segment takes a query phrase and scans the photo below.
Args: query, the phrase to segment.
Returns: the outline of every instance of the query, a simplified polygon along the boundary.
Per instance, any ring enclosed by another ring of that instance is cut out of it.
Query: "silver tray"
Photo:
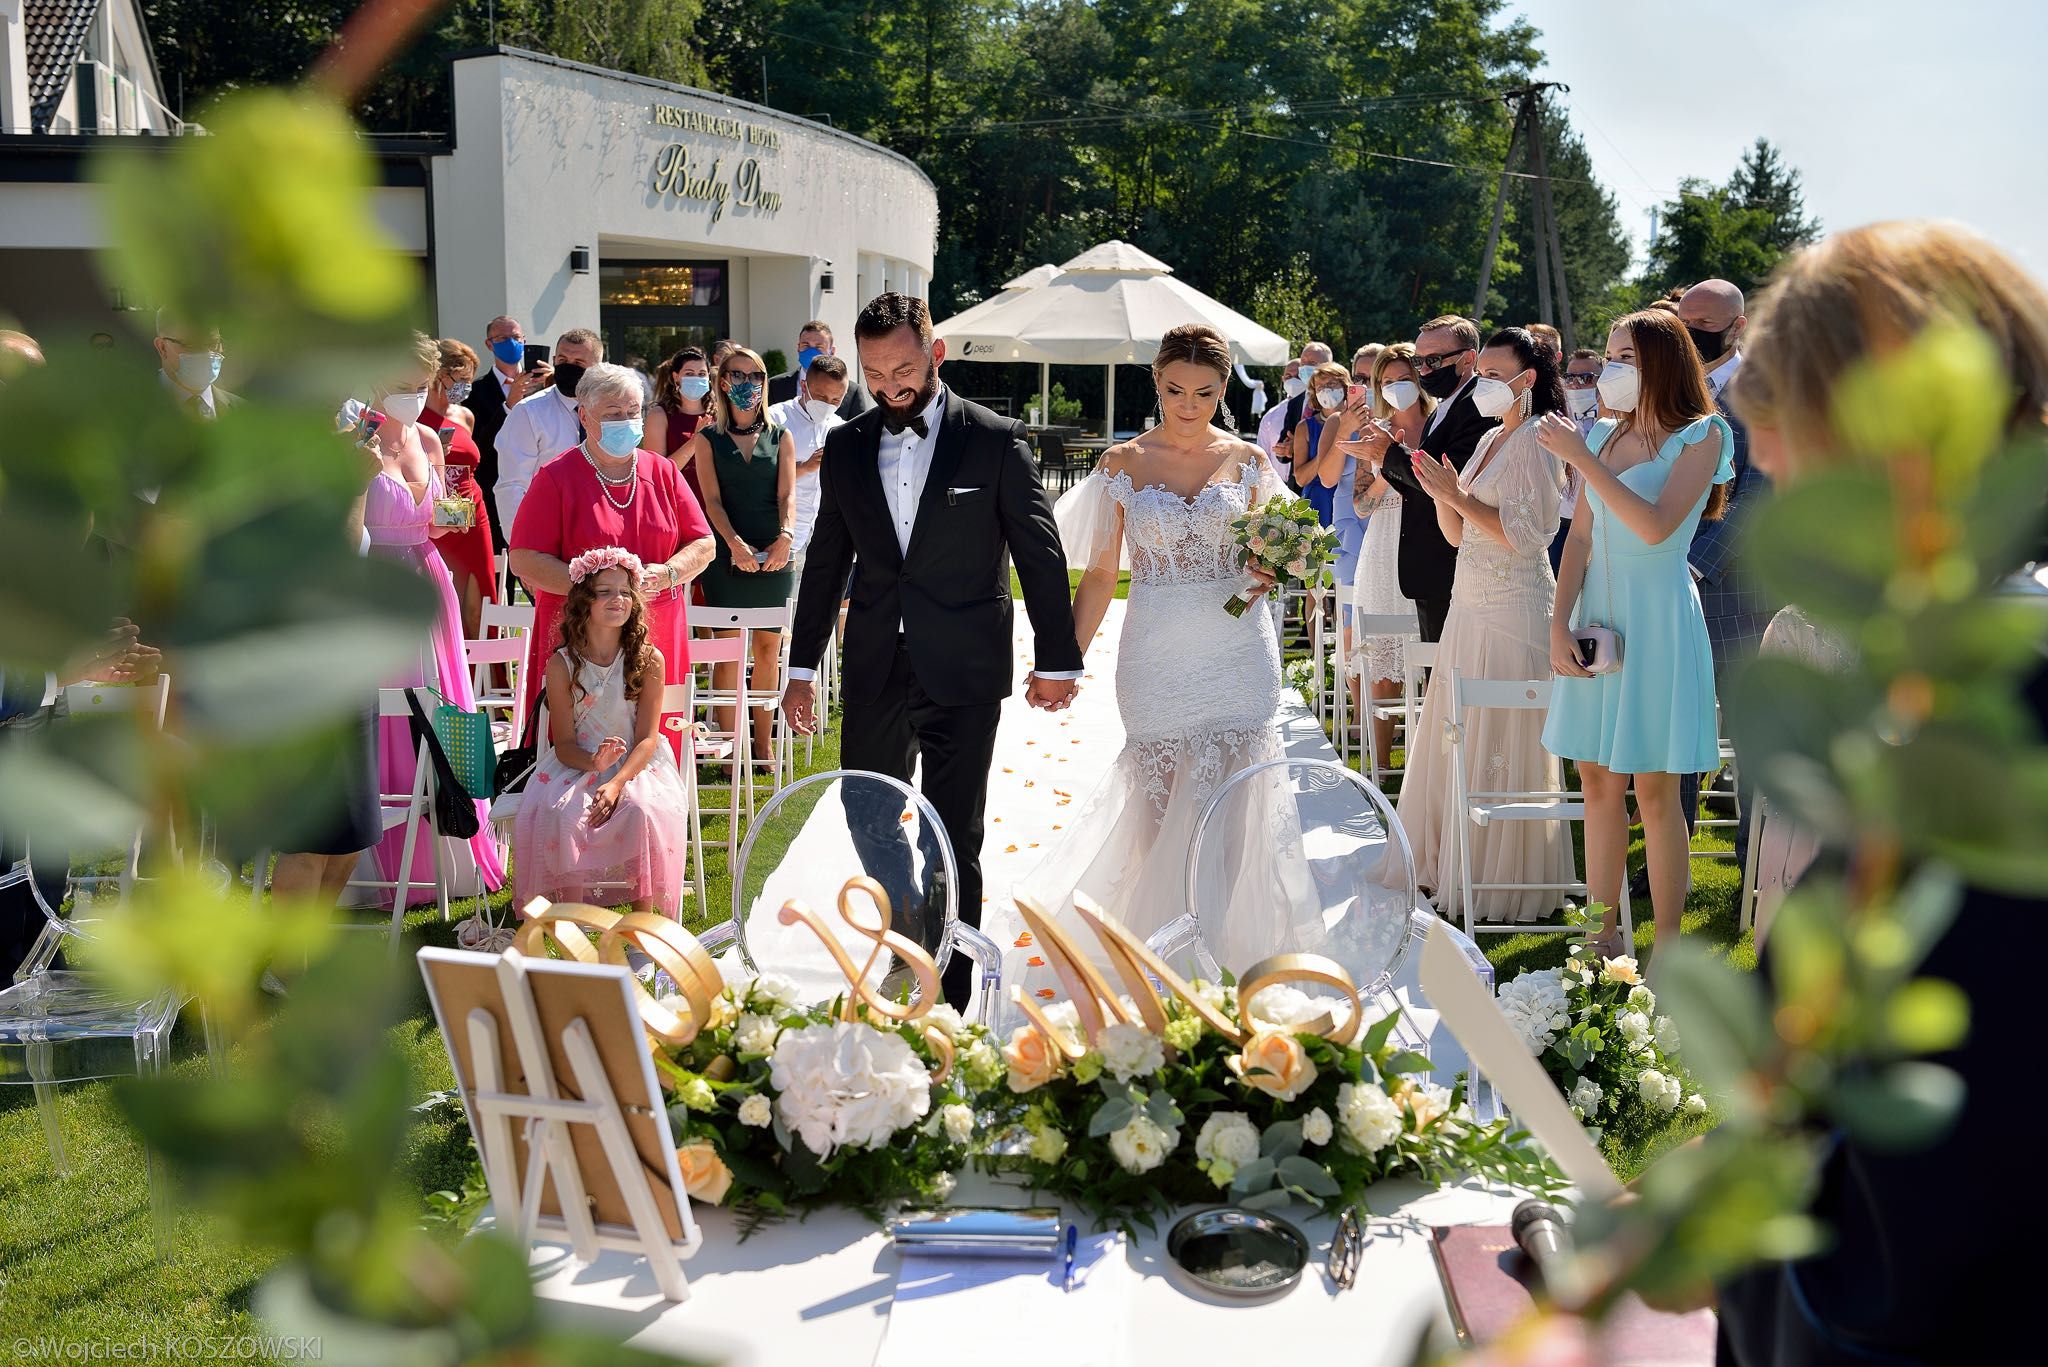
[[[1170,1265],[1187,1285],[1226,1297],[1248,1300],[1263,1299],[1284,1293],[1298,1282],[1312,1254],[1309,1241],[1294,1225],[1268,1213],[1235,1207],[1224,1207],[1195,1212],[1176,1223],[1168,1234],[1166,1248]]]

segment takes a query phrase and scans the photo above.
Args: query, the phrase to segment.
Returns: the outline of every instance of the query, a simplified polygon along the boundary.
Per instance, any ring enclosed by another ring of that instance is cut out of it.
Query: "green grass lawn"
[[[42,1128],[27,1087],[0,1087],[0,1344],[24,1333],[124,1344],[150,1336],[258,1333],[249,1293],[272,1259],[239,1247],[194,1213],[177,1216],[175,1254],[160,1264],[152,1255],[141,1150],[118,1116],[107,1082],[61,1088],[59,1105],[74,1172],[64,1179],[53,1175]],[[1685,933],[1720,948],[1745,969],[1755,964],[1751,940],[1736,930],[1737,873],[1728,860],[1695,861],[1695,885],[1684,920]],[[453,1120],[424,1121],[415,1130],[406,1160],[407,1173],[423,1192],[459,1187],[470,1158],[465,1132]],[[452,1077],[423,990],[415,984],[414,999],[394,1034],[412,1065],[420,1095],[452,1086]],[[722,822],[706,819],[708,905],[689,909],[685,923],[696,930],[727,918],[732,897]],[[1504,980],[1528,968],[1562,963],[1563,936],[1529,934],[1488,938],[1485,947]],[[1609,1156],[1624,1177],[1631,1176],[1656,1154],[1711,1125],[1712,1115],[1681,1120],[1633,1148],[1608,1141]],[[407,917],[407,948],[453,944],[454,923],[443,924],[431,907]],[[173,1069],[205,1067],[195,1015],[174,1038]],[[833,768],[838,754],[837,729],[820,738],[808,772]],[[1639,953],[1654,947],[1646,910],[1638,932]],[[509,911],[510,890],[491,899],[497,912]]]

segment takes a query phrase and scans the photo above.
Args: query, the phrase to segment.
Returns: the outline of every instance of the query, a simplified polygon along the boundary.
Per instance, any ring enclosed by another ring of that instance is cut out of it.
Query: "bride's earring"
[[[1532,413],[1532,403],[1533,385],[1532,389],[1522,391],[1518,399],[1518,410],[1520,418],[1527,419]]]

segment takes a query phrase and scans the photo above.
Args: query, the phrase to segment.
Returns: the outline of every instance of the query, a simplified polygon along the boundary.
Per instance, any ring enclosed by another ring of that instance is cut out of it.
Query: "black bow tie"
[[[912,417],[902,424],[896,424],[884,419],[885,430],[892,435],[899,435],[906,429],[914,431],[918,438],[926,437],[928,430],[926,421],[921,414]]]

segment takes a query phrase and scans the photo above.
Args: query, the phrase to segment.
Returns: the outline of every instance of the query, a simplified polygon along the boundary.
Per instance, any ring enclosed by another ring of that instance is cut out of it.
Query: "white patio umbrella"
[[[1287,340],[1172,276],[1172,267],[1127,243],[1105,242],[1062,264],[1056,277],[1036,286],[1006,291],[934,327],[954,357],[983,361],[1036,361],[1042,364],[1104,364],[1107,377],[1105,434],[1113,437],[1115,364],[1150,364],[1166,331],[1184,323],[1206,323],[1222,334],[1239,363],[1284,365],[1290,350]],[[1017,284],[1047,269],[1040,267],[1011,283]]]
[[[976,321],[1011,297],[1049,282],[1060,274],[1060,268],[1049,263],[1044,263],[1017,276],[1004,284],[998,294],[972,306],[947,321],[946,327],[964,327],[970,334],[978,325]],[[1049,414],[1049,366],[1041,362],[1041,377],[1039,413]],[[961,359],[984,359],[963,351]],[[935,336],[940,334],[935,326]]]

